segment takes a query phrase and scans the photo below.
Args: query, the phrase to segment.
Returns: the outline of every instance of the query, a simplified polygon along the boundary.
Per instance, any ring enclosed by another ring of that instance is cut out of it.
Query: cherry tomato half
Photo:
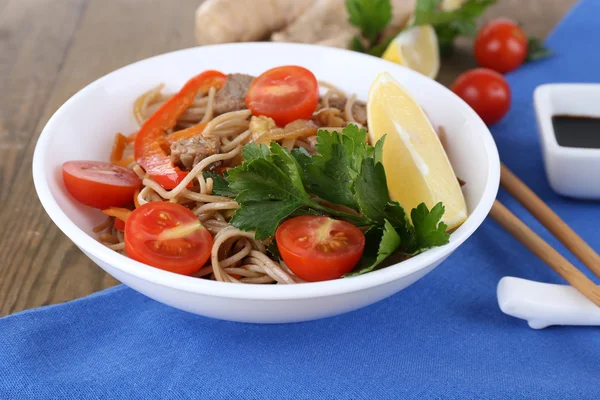
[[[194,213],[182,205],[168,202],[151,202],[136,208],[128,217],[125,226],[125,249],[129,257],[157,268],[185,275],[189,275],[197,271],[206,263],[210,256],[213,243],[213,238],[206,228],[202,225]]]
[[[86,205],[97,208],[104,209],[111,207],[121,207],[132,203],[133,194],[141,187],[141,182],[137,175],[132,171],[124,167],[113,165],[109,163],[93,161],[70,161],[64,163],[62,170],[64,183],[66,188],[72,196],[80,202]]]
[[[500,120],[509,111],[511,100],[511,94],[509,86],[505,78],[500,74],[494,71],[483,68],[477,68],[466,72],[459,76],[452,86],[451,89],[474,109],[486,124],[490,125]]]
[[[474,55],[479,65],[486,68],[489,68],[501,73],[505,73],[513,70],[517,68],[523,63],[526,58],[528,49],[528,40],[526,35],[520,27],[514,22],[508,19],[503,18],[492,21],[483,26],[478,33],[474,43]]]
[[[295,275],[308,281],[322,281],[336,279],[351,271],[361,258],[365,244],[365,236],[359,229],[350,223],[321,216],[299,216],[286,221],[276,230],[276,242],[282,258]]]
[[[245,99],[246,106],[251,110],[253,115],[262,115],[272,118],[278,126],[283,126],[297,119],[310,119],[317,106],[319,98],[318,84],[313,72],[299,66],[283,66],[268,70],[253,80]]]

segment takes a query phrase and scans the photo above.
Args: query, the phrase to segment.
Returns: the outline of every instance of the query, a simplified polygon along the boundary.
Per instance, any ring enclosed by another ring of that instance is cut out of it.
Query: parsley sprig
[[[442,10],[440,6],[442,0],[417,0],[413,18],[406,28],[429,24],[435,28],[438,39],[441,54],[445,55],[451,52],[455,39],[460,36],[474,36],[477,32],[477,26],[476,21],[488,7],[494,4],[497,0],[467,0],[459,8],[452,10]],[[390,0],[346,0],[346,6],[349,16],[349,22],[361,30],[361,36],[366,39],[368,43],[365,47],[361,38],[355,37],[349,45],[354,50],[371,54],[377,56],[381,56],[398,31],[386,38],[380,36],[391,20],[392,13]]]
[[[433,26],[437,35],[440,54],[446,56],[452,53],[455,40],[461,36],[475,36],[477,32],[477,21],[490,6],[496,3],[496,0],[466,0],[460,7],[453,10],[445,10],[441,9],[442,0],[416,0],[414,16],[404,29],[409,29],[416,26],[429,24]],[[401,30],[384,37],[383,33],[390,23],[392,17],[391,0],[346,0],[346,6],[349,16],[349,22],[360,29],[361,34],[353,38],[350,43],[350,49],[380,57],[391,42]],[[528,43],[528,52],[526,61],[534,61],[547,57],[553,54],[543,44],[540,40],[532,37]]]
[[[460,36],[475,36],[477,33],[477,20],[485,11],[490,6],[495,4],[496,0],[468,0],[463,3],[462,6],[454,10],[446,11],[440,9],[441,0],[417,0],[414,18],[412,26],[427,24],[432,25],[436,31],[441,56],[449,55],[452,51],[455,39]]]
[[[416,254],[426,249],[448,243],[449,236],[446,232],[447,227],[441,220],[445,207],[440,203],[430,210],[423,204],[412,210],[410,220],[402,205],[390,199],[385,172],[382,162],[383,138],[373,146],[367,144],[365,130],[349,124],[342,133],[322,131],[318,132],[316,148],[317,154],[311,156],[304,149],[294,149],[291,153],[274,142],[270,146],[249,144],[244,147],[242,154],[244,161],[241,165],[228,171],[226,178],[213,173],[205,176],[213,178],[213,192],[217,195],[234,197],[241,206],[229,221],[239,229],[247,231],[254,230],[257,239],[263,240],[273,236],[279,224],[289,217],[306,214],[324,215],[347,221],[366,230],[367,243],[362,260],[350,275],[361,274],[373,270],[393,253]],[[346,206],[356,212],[345,212],[326,206],[327,203]]]

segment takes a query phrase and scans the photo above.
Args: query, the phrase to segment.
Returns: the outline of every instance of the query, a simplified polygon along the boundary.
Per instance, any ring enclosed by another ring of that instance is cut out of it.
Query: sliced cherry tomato
[[[94,161],[70,161],[63,164],[62,170],[65,187],[74,198],[86,205],[97,208],[104,209],[111,207],[121,207],[132,203],[132,197],[136,190],[140,189],[141,182],[137,175],[131,170],[124,167],[113,165],[109,163]]]
[[[187,174],[174,165],[163,147],[162,139],[166,131],[174,127],[178,119],[193,103],[198,92],[208,91],[211,86],[222,86],[226,80],[226,76],[220,72],[210,70],[202,73],[189,80],[180,91],[159,108],[143,125],[138,132],[135,140],[134,153],[136,162],[143,167],[148,174],[165,189],[173,189],[184,179]]]
[[[361,258],[365,244],[365,236],[359,229],[350,223],[321,216],[299,216],[286,221],[276,230],[276,242],[282,258],[294,274],[308,281],[320,281],[336,279],[351,271]]]
[[[210,256],[213,243],[213,238],[206,228],[202,225],[194,213],[182,205],[168,202],[151,202],[136,208],[129,216],[125,225],[125,246],[126,252],[131,258],[154,267],[180,274],[189,275],[197,271],[206,263]]]
[[[253,80],[246,96],[245,103],[254,115],[262,115],[272,118],[278,126],[283,126],[297,119],[310,119],[317,106],[319,98],[318,84],[313,72],[299,66],[283,66],[268,70]]]
[[[501,73],[505,73],[513,70],[519,67],[526,59],[528,48],[528,40],[526,35],[522,29],[514,22],[505,18],[501,18],[492,21],[484,25],[479,31],[474,43],[474,55],[479,65],[486,68],[489,68]]]
[[[494,71],[483,68],[477,68],[466,72],[459,76],[452,86],[451,89],[474,109],[484,122],[489,125],[498,121],[509,111],[511,100],[511,94],[509,86],[505,78],[500,74]]]

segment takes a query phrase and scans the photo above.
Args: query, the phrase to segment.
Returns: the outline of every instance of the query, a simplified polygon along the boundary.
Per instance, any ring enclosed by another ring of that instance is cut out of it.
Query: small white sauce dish
[[[537,87],[534,93],[534,102],[546,173],[551,187],[557,193],[565,196],[586,199],[600,199],[600,175],[596,172],[600,170],[600,149],[592,148],[567,147],[559,145],[556,137],[552,120],[553,116],[561,115],[595,117],[600,117],[600,84],[545,84]]]

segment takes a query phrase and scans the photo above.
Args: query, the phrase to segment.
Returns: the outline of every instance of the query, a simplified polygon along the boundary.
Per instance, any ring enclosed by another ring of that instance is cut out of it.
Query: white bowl
[[[495,144],[487,127],[470,107],[445,87],[413,71],[377,58],[345,50],[299,44],[247,43],[192,48],[162,55],[138,62],[113,72],[87,86],[66,102],[47,123],[37,143],[33,160],[33,176],[39,198],[52,220],[83,252],[108,273],[135,290],[165,304],[200,315],[227,320],[260,323],[278,323],[310,320],[344,313],[379,301],[405,288],[435,268],[465,241],[480,225],[488,213],[495,198],[499,183],[499,158]],[[205,69],[216,69],[227,73],[242,72],[256,75],[272,67],[288,64],[302,65],[314,72],[318,79],[332,83],[366,100],[369,87],[379,73],[387,71],[408,88],[424,108],[434,125],[445,127],[448,155],[458,176],[467,182],[464,191],[470,214],[466,222],[451,235],[450,244],[432,249],[401,263],[357,277],[323,282],[294,285],[242,285],[205,280],[176,274],[153,268],[128,258],[105,247],[94,239],[92,227],[104,219],[97,210],[79,204],[66,193],[61,176],[61,167],[64,161],[76,159],[107,160],[115,132],[133,132],[137,126],[132,113],[132,103],[138,95],[161,82],[165,82],[167,90],[175,91],[190,77]]]

